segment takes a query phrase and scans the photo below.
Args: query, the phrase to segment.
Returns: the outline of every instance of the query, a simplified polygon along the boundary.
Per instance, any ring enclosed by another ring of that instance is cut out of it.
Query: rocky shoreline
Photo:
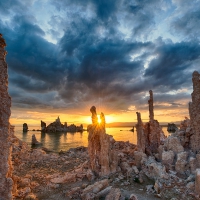
[[[15,185],[14,199],[89,199],[107,198],[106,197],[109,193],[115,192],[111,195],[119,194],[120,199],[122,195],[127,198],[133,193],[136,193],[143,198],[143,196],[149,197],[149,195],[145,194],[146,187],[142,179],[146,178],[139,174],[136,168],[128,176],[126,166],[122,166],[122,170],[118,172],[110,174],[106,176],[95,176],[95,175],[90,168],[89,157],[87,150],[87,148],[83,147],[74,148],[66,152],[61,152],[60,154],[54,153],[47,153],[41,149],[31,149],[23,142],[14,137],[12,138],[13,150],[12,155],[14,171],[13,172],[13,178]],[[115,142],[119,147],[119,155],[120,159],[126,160],[131,157],[135,146],[127,142]],[[141,176],[140,178],[141,184],[134,180],[137,176]],[[107,199],[113,199],[108,196]],[[152,183],[149,179],[148,183]],[[150,195],[153,199],[154,195]]]

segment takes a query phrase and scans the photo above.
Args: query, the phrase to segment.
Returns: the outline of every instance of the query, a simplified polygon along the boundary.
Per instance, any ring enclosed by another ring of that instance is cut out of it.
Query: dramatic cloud
[[[64,108],[75,113],[93,104],[103,105],[108,113],[127,112],[133,112],[146,109],[146,104],[148,97],[148,90],[154,90],[157,109],[185,109],[190,98],[191,86],[191,75],[194,70],[199,70],[200,48],[199,34],[200,29],[199,0],[194,1],[193,3],[176,0],[171,1],[145,0],[118,0],[114,1],[108,0],[99,1],[95,0],[53,1],[44,1],[34,0],[27,2],[20,0],[9,1],[4,0],[0,1],[0,30],[6,40],[8,54],[6,58],[9,66],[9,90],[13,103],[12,110],[26,108],[35,110],[45,108],[54,110]]]

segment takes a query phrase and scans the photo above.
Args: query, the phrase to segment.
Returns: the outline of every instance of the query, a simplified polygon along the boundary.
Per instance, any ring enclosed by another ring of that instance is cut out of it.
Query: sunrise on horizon
[[[196,33],[200,29],[196,25],[197,9],[196,5],[176,0],[168,1],[132,1],[128,2],[124,1],[70,1],[43,1],[34,0],[30,1],[16,1],[12,5],[11,1],[1,1],[0,5],[1,13],[0,29],[7,42],[6,49],[8,53],[6,60],[9,66],[9,93],[12,98],[12,107],[11,124],[16,125],[21,125],[25,122],[29,124],[40,124],[40,119],[49,122],[60,116],[63,122],[89,124],[90,113],[89,109],[92,105],[96,106],[98,111],[106,114],[108,123],[117,122],[136,122],[136,112],[141,112],[144,120],[148,121],[148,91],[153,89],[154,95],[155,116],[161,122],[180,122],[188,113],[188,104],[191,97],[192,87],[191,76],[193,71],[198,68],[200,47]]]

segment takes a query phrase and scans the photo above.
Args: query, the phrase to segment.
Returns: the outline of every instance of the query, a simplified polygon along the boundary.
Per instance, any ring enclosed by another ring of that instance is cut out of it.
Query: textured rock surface
[[[137,196],[135,194],[131,194],[129,200],[138,200]]]
[[[170,136],[169,136],[166,141],[165,144],[165,145],[167,148],[167,150],[171,150],[176,153],[179,153],[184,151],[184,149],[180,142],[180,141],[178,137]]]
[[[192,98],[192,101],[189,105],[189,109],[190,117],[191,122],[192,134],[190,142],[191,147],[194,152],[196,152],[200,150],[200,113],[200,78],[200,74],[196,71],[194,71],[193,74],[193,79],[192,77],[193,85],[193,93],[191,94]]]
[[[146,137],[144,132],[144,128],[141,118],[141,114],[138,112],[136,112],[137,116],[137,119],[138,123],[136,124],[137,136],[137,145],[138,151],[140,151],[145,152],[146,142]]]
[[[149,116],[150,122],[154,120],[154,112],[153,99],[153,94],[152,90],[149,91],[150,97],[149,101],[148,99],[149,109]]]
[[[135,151],[134,154],[135,161],[135,165],[139,168],[141,167],[141,161],[143,158],[147,158],[147,155],[144,153],[139,151]]]
[[[172,165],[174,161],[174,156],[175,156],[174,152],[170,150],[171,151],[163,151],[162,154],[162,163],[165,165]]]
[[[101,176],[110,174],[111,173],[116,172],[118,164],[118,158],[117,153],[114,148],[114,140],[111,135],[106,134],[105,129],[105,118],[102,112],[101,115],[101,122],[99,125],[96,110],[97,109],[93,106],[90,110],[92,114],[92,124],[89,129],[88,142],[88,152],[90,157],[91,169],[97,174]]]
[[[150,97],[149,101],[148,99],[149,109],[149,122],[147,122],[144,126],[142,122],[140,113],[137,112],[137,118],[138,122],[136,126],[137,132],[138,141],[137,142],[138,146],[138,150],[144,152],[148,154],[146,155],[152,155],[152,153],[158,153],[158,148],[161,143],[165,140],[165,136],[163,131],[162,130],[161,126],[160,126],[158,121],[154,119],[153,94],[152,90],[149,91]]]
[[[195,193],[199,195],[200,195],[200,168],[199,168],[197,169],[196,170],[195,183]]]
[[[106,196],[105,200],[120,200],[122,196],[121,192],[119,188],[112,188],[109,194]]]
[[[190,157],[189,160],[189,168],[191,173],[194,174],[195,174],[197,166],[197,161],[194,157]]]
[[[178,153],[177,156],[177,160],[175,164],[175,168],[176,172],[183,174],[184,174],[187,168],[187,162],[188,164],[187,160],[188,154],[187,152],[180,152],[182,153]]]
[[[149,158],[144,159],[140,162],[142,162],[142,169],[145,174],[150,178],[155,180],[159,178],[164,179],[168,179],[169,175],[167,174],[165,166],[164,166],[160,163],[156,162],[154,158],[152,157],[147,157]]]
[[[180,130],[176,132],[176,134],[178,137],[180,141],[182,146],[186,148],[190,148],[190,138],[192,134],[190,122],[190,118],[189,120],[186,116],[185,118],[186,119],[182,121],[180,125]]]
[[[11,99],[8,93],[8,80],[7,65],[5,61],[5,58],[6,52],[4,48],[6,44],[0,33],[0,100],[1,104],[0,109],[0,147],[1,145],[0,152],[0,199],[3,200],[7,200],[12,199],[12,194],[11,194],[13,182],[11,177],[12,175],[11,156],[10,158],[11,152],[11,143],[9,142],[10,128],[9,121],[10,115]]]
[[[104,179],[104,180],[99,181],[95,183],[92,185],[90,185],[83,190],[82,198],[83,196],[84,198],[87,194],[92,193],[93,193],[93,197],[95,195],[104,189],[109,185],[108,179]]]

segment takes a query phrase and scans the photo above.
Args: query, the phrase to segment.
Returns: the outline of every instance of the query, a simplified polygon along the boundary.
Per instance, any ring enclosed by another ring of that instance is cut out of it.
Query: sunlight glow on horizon
[[[41,120],[45,122],[48,125],[56,120],[59,115],[61,122],[62,123],[67,122],[68,125],[73,124],[78,125],[83,124],[85,128],[87,125],[92,124],[92,122],[91,115],[66,114],[55,112],[57,113],[47,113],[37,112],[27,111],[25,112],[19,112],[14,114],[16,115],[12,116],[12,114],[10,120],[11,125],[18,126],[22,126],[24,122],[25,123],[27,123],[29,127],[30,126],[34,126],[40,128],[41,122]],[[154,111],[155,119],[159,121],[160,123],[165,122],[170,123],[184,120],[185,116],[189,118],[189,114],[187,109],[175,110],[169,108],[168,110],[156,109]],[[132,122],[136,124],[137,120],[135,112],[137,111],[133,111],[131,112],[124,112],[112,114],[105,115],[106,124],[122,122]],[[149,114],[148,110],[137,110],[142,113],[141,114],[142,119],[143,123],[149,121]]]
[[[97,115],[98,119],[98,123],[100,124],[101,122],[100,115]]]

